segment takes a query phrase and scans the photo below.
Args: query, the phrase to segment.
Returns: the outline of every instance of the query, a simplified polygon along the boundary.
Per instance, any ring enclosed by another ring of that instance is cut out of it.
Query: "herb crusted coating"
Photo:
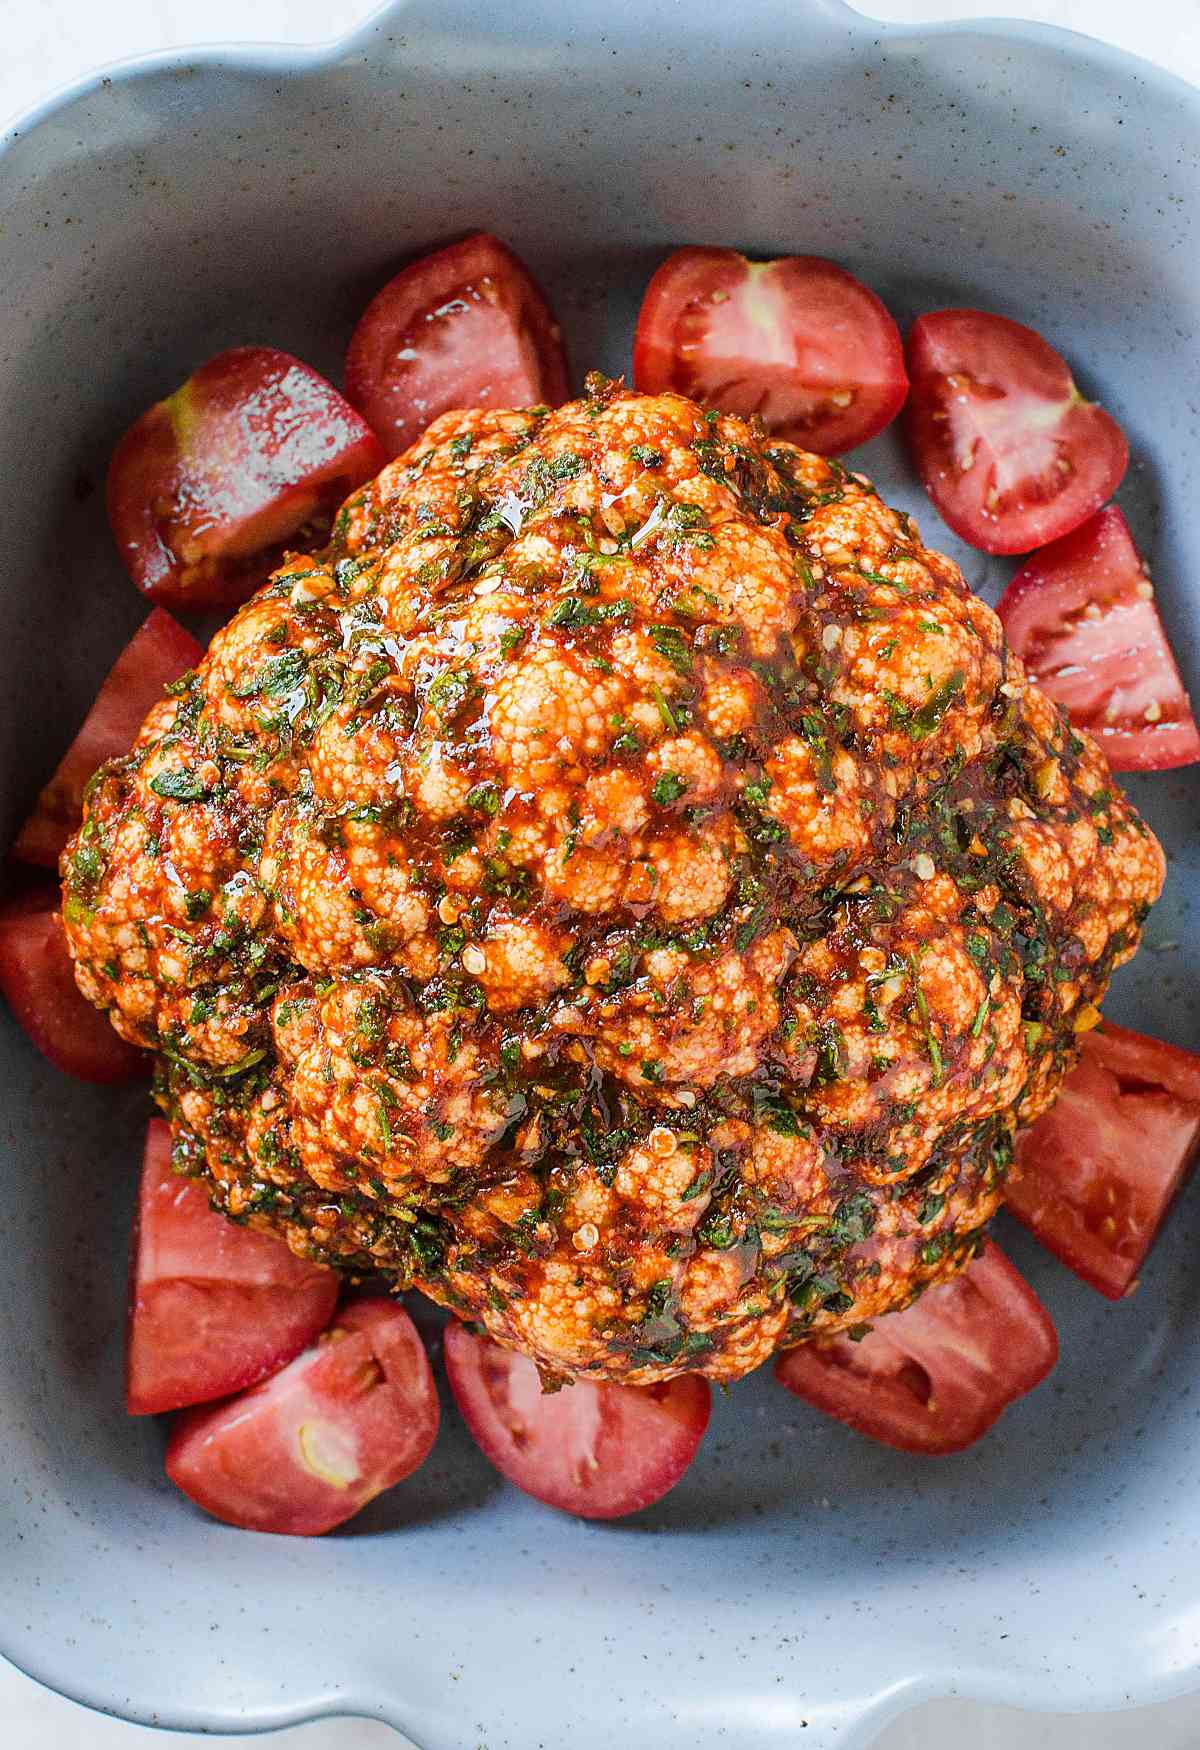
[[[232,1216],[280,1229],[298,1251],[418,1286],[557,1376],[590,1375],[640,1383],[688,1370],[734,1379],[784,1345],[865,1322],[962,1266],[1002,1198],[1014,1127],[1048,1106],[1163,880],[1160,848],[1112,781],[1100,752],[1028,684],[992,612],[860,477],[675,396],[643,397],[594,377],[585,398],[555,411],[450,413],[345,506],[325,554],[291,561],[215,638],[203,662],[150,715],[131,754],[102,768],[64,863],[67,929],[81,987],[125,1037],[159,1051],[158,1096],[175,1129],[177,1158]]]

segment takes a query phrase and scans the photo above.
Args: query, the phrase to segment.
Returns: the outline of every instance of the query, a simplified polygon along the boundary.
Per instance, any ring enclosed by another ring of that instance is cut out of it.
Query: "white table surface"
[[[0,62],[0,119],[5,119],[92,68],[127,56],[198,42],[317,42],[339,36],[374,9],[372,0],[257,0],[252,10],[244,0],[7,0]],[[916,1709],[884,1731],[874,1750],[1073,1750],[1200,1750],[1199,1696],[1159,1707],[1100,1717],[1035,1715],[963,1701],[940,1701]],[[860,8],[880,18],[903,21],[1017,15],[1082,30],[1152,59],[1200,84],[1200,0],[1025,0],[871,0]],[[245,1744],[245,1739],[160,1734],[89,1713],[39,1687],[0,1659],[0,1750],[170,1750],[199,1750],[205,1746]],[[404,1750],[405,1740],[377,1722],[324,1721],[270,1738],[277,1750]]]

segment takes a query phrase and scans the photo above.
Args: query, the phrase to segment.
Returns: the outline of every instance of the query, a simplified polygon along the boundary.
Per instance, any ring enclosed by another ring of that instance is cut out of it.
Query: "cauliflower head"
[[[872,1320],[964,1265],[1003,1196],[1014,1128],[1048,1106],[1162,882],[1162,855],[1092,744],[1028,683],[993,613],[860,475],[673,395],[646,397],[593,377],[583,398],[557,410],[452,412],[346,503],[327,551],[293,559],[215,636],[203,662],[151,712],[131,752],[101,768],[64,866],[66,923],[80,987],[125,1037],[158,1052],[157,1096],[174,1127],[177,1159],[232,1217],[281,1231],[296,1251],[419,1289],[537,1360],[547,1379],[583,1376],[646,1383],[683,1371],[736,1378],[782,1346]]]

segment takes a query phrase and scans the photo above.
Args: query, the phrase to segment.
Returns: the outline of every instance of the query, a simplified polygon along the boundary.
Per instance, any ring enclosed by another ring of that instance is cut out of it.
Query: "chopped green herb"
[[[343,591],[367,569],[367,564],[366,560],[350,557],[346,557],[337,561],[333,571],[339,590]]]
[[[578,596],[571,595],[558,602],[546,616],[546,624],[552,627],[575,628],[598,623],[598,609]]]
[[[438,713],[444,723],[451,721],[461,710],[474,690],[475,685],[473,677],[469,672],[451,669],[441,671],[429,686],[427,697],[430,704]]]
[[[990,961],[990,951],[987,939],[977,933],[971,933],[966,939],[965,946],[969,955],[978,965],[987,966]]]
[[[197,889],[188,892],[184,904],[185,914],[189,922],[196,922],[209,908],[212,901],[212,895],[209,889]]]
[[[934,733],[946,712],[963,689],[965,677],[961,671],[955,671],[933,692],[928,700],[912,714],[909,726],[909,733],[912,739],[919,741],[927,738]]]
[[[687,782],[675,771],[667,771],[659,776],[652,787],[651,794],[654,801],[661,806],[668,806],[679,800],[687,788]]]
[[[686,1202],[691,1201],[707,1192],[711,1187],[714,1177],[713,1168],[706,1168],[695,1177],[680,1195],[680,1202]]]
[[[858,1244],[868,1238],[874,1230],[876,1218],[874,1205],[868,1193],[860,1190],[841,1200],[835,1209],[830,1228],[830,1237],[834,1244],[840,1247]]]
[[[102,872],[102,858],[94,846],[81,844],[74,854],[72,861],[72,872],[76,880],[85,885],[92,885],[98,880]]]
[[[267,660],[249,681],[232,689],[236,698],[256,697],[284,698],[294,692],[304,677],[308,664],[307,655],[301,649],[289,649]]]
[[[728,1249],[736,1242],[737,1234],[732,1218],[729,1214],[716,1213],[709,1216],[697,1228],[697,1238],[704,1244],[718,1250]]]
[[[150,787],[161,798],[184,802],[202,801],[210,795],[210,789],[196,773],[182,770],[170,770],[161,773],[152,780]]]
[[[583,472],[585,465],[584,459],[576,453],[567,451],[554,458],[549,465],[550,476],[556,481],[570,480],[577,477]]]
[[[765,903],[760,902],[753,910],[748,918],[740,924],[735,933],[735,945],[739,952],[744,952],[753,942],[761,927],[766,910]]]
[[[652,1284],[646,1292],[647,1319],[661,1317],[666,1310],[672,1294],[672,1283],[670,1278],[663,1278]]]
[[[806,1128],[786,1099],[780,1093],[756,1086],[752,1091],[752,1100],[755,1119],[764,1122],[771,1131],[783,1136],[800,1137],[808,1133]]]
[[[665,625],[655,625],[650,628],[651,641],[656,651],[680,673],[690,673],[692,666],[692,657],[690,649],[681,631],[676,627]]]
[[[817,1049],[817,1060],[812,1079],[812,1086],[819,1087],[841,1080],[845,1076],[848,1063],[848,1054],[845,1038],[840,1028],[831,1020],[826,1020],[817,1026],[815,1041]]]
[[[934,1086],[940,1085],[944,1075],[944,1064],[940,1045],[933,1033],[929,1031],[926,1037],[927,1051],[934,1074]]]
[[[678,733],[679,723],[673,714],[670,706],[660,686],[655,682],[652,686],[652,694],[655,702],[665,726],[673,733]]]
[[[467,806],[494,818],[499,812],[501,801],[499,792],[495,784],[488,780],[475,786],[467,793],[466,800]]]

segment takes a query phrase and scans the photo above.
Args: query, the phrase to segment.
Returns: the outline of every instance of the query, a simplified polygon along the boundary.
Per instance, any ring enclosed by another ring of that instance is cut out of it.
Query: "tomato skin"
[[[473,1437],[491,1463],[521,1491],[548,1505],[588,1519],[611,1519],[637,1512],[661,1498],[679,1481],[696,1454],[707,1427],[712,1400],[707,1380],[688,1374],[648,1388],[582,1381],[543,1395],[534,1361],[474,1334],[461,1324],[451,1324],[445,1331],[445,1361],[451,1389]]]
[[[674,391],[744,418],[759,413],[768,431],[819,454],[839,454],[875,437],[898,413],[909,391],[903,349],[897,325],[876,295],[834,262],[806,255],[753,263],[733,249],[690,247],[676,251],[655,273],[643,298],[634,344],[634,381],[646,393]]]
[[[78,989],[61,919],[61,896],[57,885],[41,881],[36,888],[0,905],[0,990],[29,1039],[56,1068],[78,1079],[99,1084],[119,1083],[150,1075],[149,1055],[126,1042],[114,1030],[106,1015],[94,1008]]]
[[[1191,706],[1154,602],[1153,591],[1121,510],[1111,504],[1074,532],[1033,555],[1011,581],[996,608],[1008,639],[1039,686],[1063,708],[1074,727],[1085,729],[1098,741],[1114,771],[1170,769],[1200,760],[1200,739]]]
[[[61,852],[81,820],[84,789],[96,769],[108,758],[128,752],[149,710],[161,698],[164,687],[198,662],[204,653],[200,644],[165,611],[155,607],[126,646],[103,683],[79,731],[44,789],[12,848],[15,859],[56,870]]]
[[[923,1456],[942,1456],[965,1450],[990,1429],[1007,1406],[1042,1381],[1058,1360],[1058,1335],[1042,1303],[995,1243],[988,1239],[980,1255],[954,1278],[930,1288],[905,1310],[884,1315],[858,1344],[846,1335],[803,1343],[778,1357],[775,1376],[789,1391],[862,1434],[903,1451]]]
[[[166,1454],[166,1474],[193,1502],[224,1522],[245,1529],[284,1535],[319,1536],[350,1518],[373,1498],[414,1472],[432,1450],[439,1424],[439,1403],[428,1359],[411,1319],[396,1302],[374,1298],[347,1305],[317,1342],[270,1379],[221,1403],[185,1411],[176,1419]]]
[[[352,490],[381,469],[385,455],[366,423],[324,378],[297,359],[272,347],[234,347],[210,359],[171,395],[154,405],[125,433],[114,451],[107,479],[108,514],[117,546],[135,584],[149,599],[178,608],[199,609],[237,604],[249,597],[279,563],[292,540],[311,546],[323,542],[331,513]]]
[[[1065,361],[1036,331],[1001,316],[970,309],[951,309],[920,316],[910,330],[906,351],[911,389],[904,422],[923,485],[946,524],[967,543],[989,554],[1025,553],[1071,532],[1099,509],[1117,488],[1128,466],[1128,444],[1122,430],[1106,411],[1080,397]]]
[[[455,408],[560,405],[570,392],[560,330],[542,292],[522,262],[501,241],[481,231],[419,259],[393,276],[366,308],[351,338],[345,369],[346,391],[393,456],[407,449],[439,414]]]
[[[1118,1300],[1135,1290],[1137,1276],[1200,1146],[1200,1056],[1106,1022],[1103,1027],[1082,1037],[1080,1063],[1066,1080],[1054,1106],[1018,1137],[1014,1174],[1006,1193],[1006,1206],[1060,1261],[1109,1299]]]
[[[275,1372],[303,1349],[329,1322],[338,1300],[338,1280],[334,1271],[295,1256],[282,1238],[241,1227],[212,1208],[203,1185],[172,1172],[170,1128],[157,1118],[148,1127],[132,1246],[126,1352],[126,1406],[131,1415],[155,1414],[227,1396]]]

